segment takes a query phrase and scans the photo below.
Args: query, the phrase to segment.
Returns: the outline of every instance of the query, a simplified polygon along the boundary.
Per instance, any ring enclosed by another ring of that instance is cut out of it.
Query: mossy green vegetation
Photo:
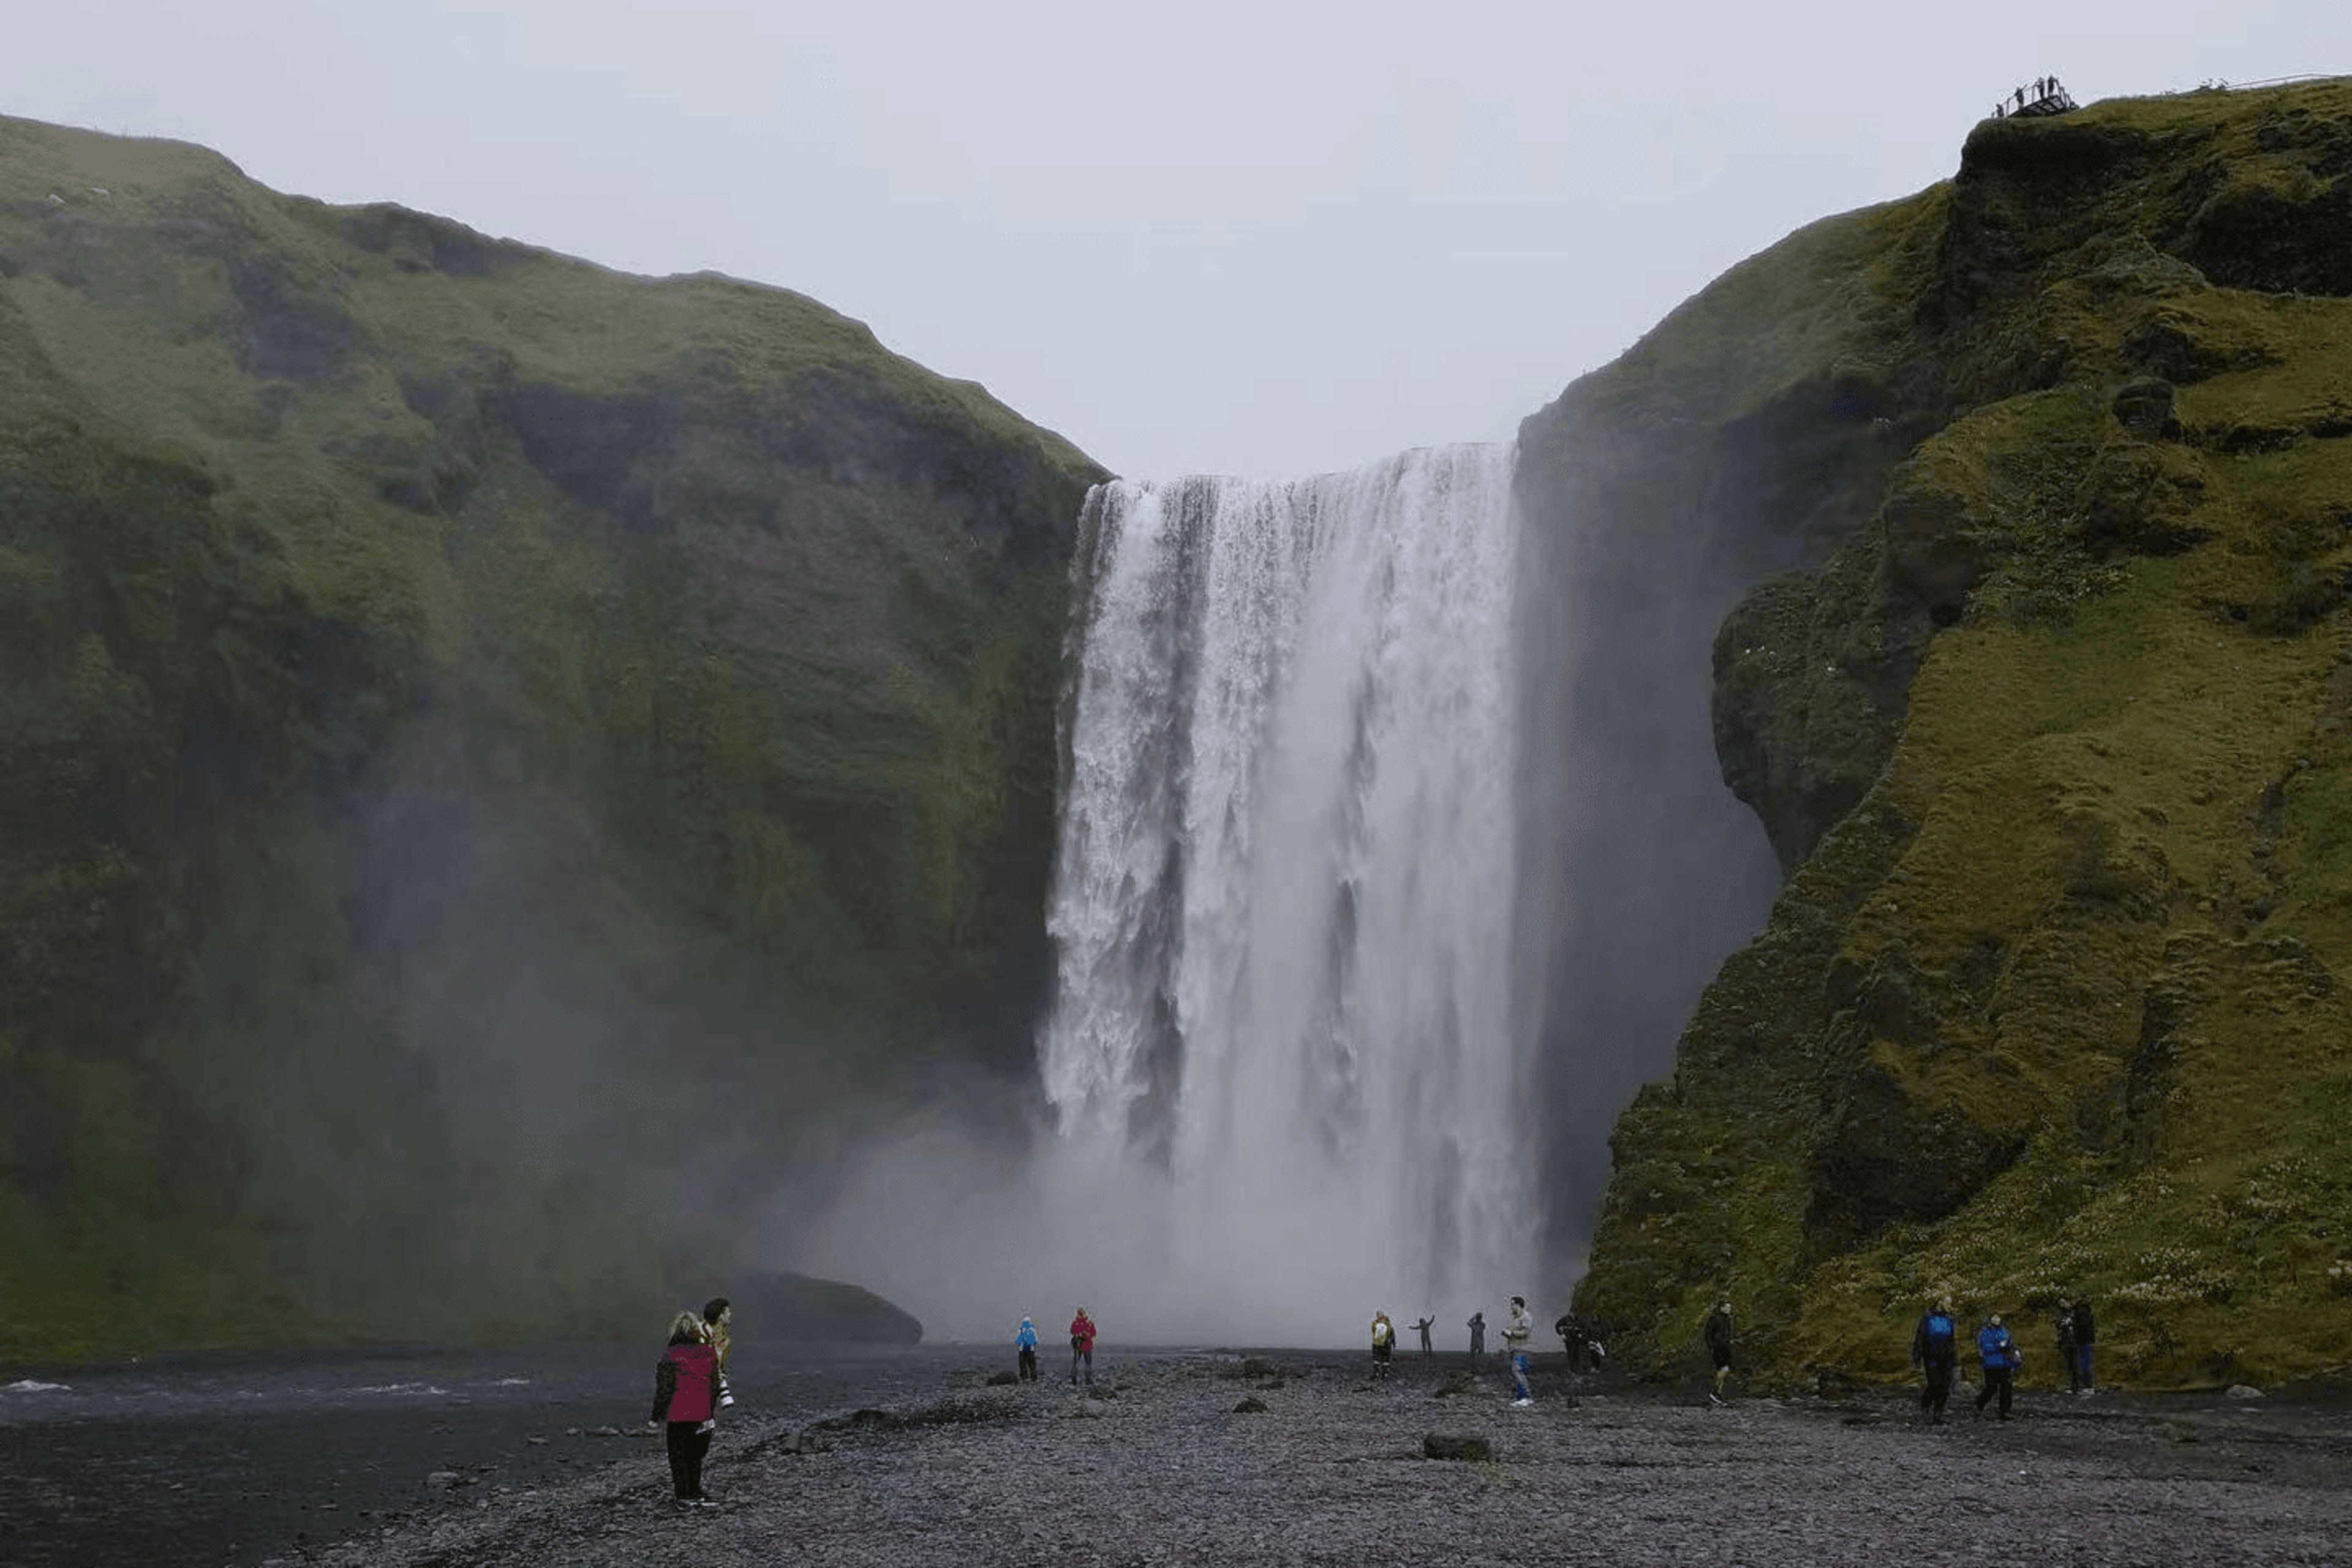
[[[1950,186],[1807,231],[1740,268],[1568,402],[1588,422],[1633,404],[1716,411],[1685,439],[1717,467],[1755,462],[1738,429],[1845,363],[1894,367],[1884,403],[1853,411],[1903,449],[1835,478],[1856,524],[1736,610],[1716,646],[1717,735],[1728,780],[1760,810],[1791,874],[1763,936],[1726,965],[1686,1030],[1674,1078],[1643,1092],[1618,1127],[1613,1174],[1580,1303],[1616,1322],[1625,1351],[1660,1372],[1693,1356],[1707,1303],[1728,1294],[1764,1384],[1906,1375],[1910,1326],[1934,1296],[2021,1325],[2029,1387],[2063,1381],[2045,1324],[2062,1300],[2098,1305],[2104,1375],[2145,1386],[2284,1382],[2340,1368],[2352,1287],[2352,279],[2339,265],[2352,200],[2352,83],[2104,103],[2059,120],[1980,125]]]
[[[267,191],[205,150],[0,121],[0,1363],[298,1338],[638,1328],[681,1251],[723,1256],[748,1148],[783,1169],[797,1131],[851,1097],[886,1092],[943,1049],[1001,1068],[1026,1055],[1015,1020],[1038,994],[1067,539],[1095,464],[985,394],[886,353],[865,327],[797,294],[714,277],[635,279],[394,207],[337,208]]]

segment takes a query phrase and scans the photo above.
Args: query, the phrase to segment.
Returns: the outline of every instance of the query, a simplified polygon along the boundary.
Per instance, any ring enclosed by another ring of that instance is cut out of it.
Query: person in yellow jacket
[[[707,1302],[702,1312],[703,1338],[715,1351],[718,1382],[718,1408],[730,1408],[735,1402],[728,1374],[729,1359],[731,1349],[731,1305],[728,1299],[720,1296]]]
[[[1371,1325],[1371,1344],[1374,1376],[1384,1377],[1390,1373],[1395,1335],[1393,1326],[1385,1310],[1377,1310]]]

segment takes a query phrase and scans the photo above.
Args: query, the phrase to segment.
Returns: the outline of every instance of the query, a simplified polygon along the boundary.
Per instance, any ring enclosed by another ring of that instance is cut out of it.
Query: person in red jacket
[[[1070,1340],[1073,1354],[1071,1379],[1074,1385],[1079,1383],[1082,1364],[1086,1386],[1092,1387],[1092,1354],[1097,1333],[1096,1325],[1082,1306],[1077,1310],[1070,1326]]]
[[[701,1468],[714,1432],[719,1374],[718,1353],[707,1341],[705,1322],[692,1311],[680,1311],[673,1320],[667,1346],[656,1368],[652,1422],[667,1422],[667,1450],[677,1500],[680,1507],[711,1506],[701,1488]]]

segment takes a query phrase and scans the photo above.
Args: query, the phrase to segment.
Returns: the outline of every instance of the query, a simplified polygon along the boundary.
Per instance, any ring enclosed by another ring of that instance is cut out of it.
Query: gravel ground
[[[1606,1563],[1615,1568],[1722,1563],[2292,1564],[2352,1563],[2352,1414],[2339,1403],[2027,1396],[2015,1421],[1912,1426],[1907,1402],[1890,1393],[1838,1401],[1739,1400],[1712,1410],[1685,1394],[1613,1392],[1511,1409],[1499,1382],[1408,1363],[1393,1380],[1373,1385],[1357,1360],[1272,1352],[1273,1372],[1248,1375],[1234,1354],[1194,1352],[1138,1357],[1101,1380],[1108,1398],[1081,1402],[1063,1384],[980,1387],[984,1363],[940,1367],[937,1390],[895,1405],[803,1424],[751,1416],[722,1429],[705,1479],[717,1508],[677,1510],[657,1438],[593,1477],[450,1503],[436,1518],[284,1562],[378,1565],[841,1563],[914,1568],[926,1564]],[[1490,1461],[1432,1461],[1422,1457],[1426,1433],[1489,1438]]]

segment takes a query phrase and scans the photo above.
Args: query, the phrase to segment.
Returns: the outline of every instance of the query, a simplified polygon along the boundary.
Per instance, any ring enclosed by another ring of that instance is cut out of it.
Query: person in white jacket
[[[1528,1347],[1536,1326],[1523,1297],[1514,1295],[1511,1299],[1509,1315],[1502,1334],[1513,1377],[1516,1395],[1513,1404],[1515,1407],[1529,1407],[1533,1404]]]

